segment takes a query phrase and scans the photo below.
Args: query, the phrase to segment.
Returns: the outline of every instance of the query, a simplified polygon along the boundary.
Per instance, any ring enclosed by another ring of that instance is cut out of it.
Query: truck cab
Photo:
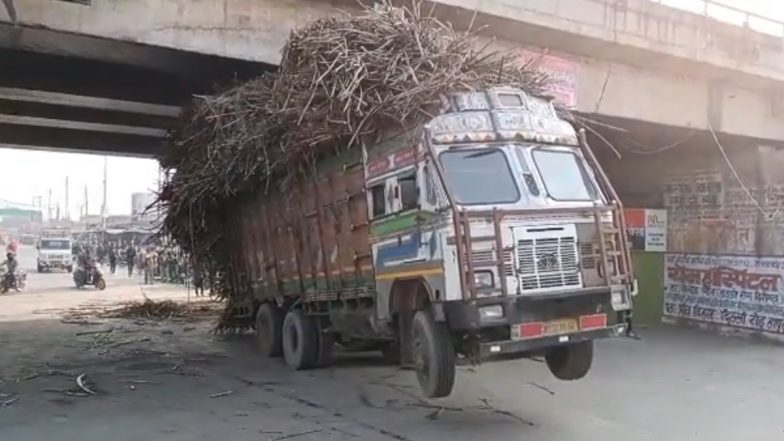
[[[551,102],[511,88],[497,88],[484,91],[452,94],[444,100],[443,113],[425,125],[420,142],[409,155],[412,160],[395,162],[406,155],[403,151],[390,154],[382,174],[373,173],[380,168],[373,160],[367,165],[371,227],[392,224],[413,211],[416,221],[398,229],[376,228],[380,233],[372,237],[378,296],[378,320],[395,328],[403,355],[410,347],[410,360],[417,368],[420,384],[429,396],[448,395],[453,379],[432,364],[453,363],[457,353],[477,361],[506,357],[544,356],[553,375],[566,381],[581,378],[591,369],[594,339],[624,335],[630,330],[635,284],[620,201],[586,142],[584,134],[559,117]],[[429,345],[427,335],[447,336],[449,343]],[[454,347],[455,354],[443,355],[446,344]],[[421,311],[429,317],[415,317]]]
[[[69,272],[73,271],[72,241],[69,235],[57,234],[53,235],[45,234],[40,237],[37,246],[38,253],[37,258],[37,272],[48,272],[54,269],[61,269]]]

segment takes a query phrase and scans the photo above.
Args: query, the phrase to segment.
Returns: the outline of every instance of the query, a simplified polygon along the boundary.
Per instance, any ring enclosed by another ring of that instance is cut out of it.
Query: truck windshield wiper
[[[498,152],[495,150],[489,150],[487,151],[482,151],[474,153],[470,155],[466,156],[466,159],[472,159],[481,157],[489,155]]]

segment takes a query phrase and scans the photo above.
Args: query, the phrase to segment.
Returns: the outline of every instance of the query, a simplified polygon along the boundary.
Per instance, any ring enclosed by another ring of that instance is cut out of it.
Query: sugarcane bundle
[[[499,85],[513,86],[541,95],[549,78],[537,69],[537,60],[521,60],[518,54],[492,51],[479,43],[476,33],[459,31],[420,10],[419,6],[399,7],[384,2],[357,14],[336,18],[323,18],[292,32],[283,52],[279,69],[213,96],[198,96],[183,116],[179,128],[172,133],[170,148],[162,163],[168,176],[160,196],[160,203],[167,212],[162,229],[205,266],[214,291],[235,301],[245,294],[231,283],[224,237],[228,207],[246,194],[280,188],[282,182],[307,169],[303,165],[316,156],[342,149],[356,148],[361,142],[386,127],[415,124],[432,118],[444,93]]]

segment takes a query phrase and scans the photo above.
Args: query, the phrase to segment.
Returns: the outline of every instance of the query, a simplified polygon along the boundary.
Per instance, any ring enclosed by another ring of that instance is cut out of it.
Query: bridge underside
[[[236,79],[243,79],[269,69],[268,65],[118,41],[54,32],[46,29],[16,28],[0,24],[0,147],[45,149],[154,157],[161,154],[166,131],[173,126],[183,104],[187,103],[192,95],[207,92],[230,84]]]

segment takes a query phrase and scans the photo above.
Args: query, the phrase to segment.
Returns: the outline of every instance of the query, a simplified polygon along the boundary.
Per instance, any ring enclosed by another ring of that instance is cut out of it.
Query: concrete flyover
[[[714,130],[729,134],[776,141],[784,140],[782,85],[784,81],[783,40],[646,0],[433,0],[423,5],[459,27],[486,26],[485,35],[495,38],[498,48],[526,48],[529,54],[549,50],[547,63],[564,82],[559,91],[577,111],[619,121],[643,121],[670,126]],[[140,81],[150,86],[166,83],[165,92],[178,92],[164,100],[152,96],[152,104],[180,105],[188,94],[208,89],[213,81],[250,74],[276,64],[290,30],[315,18],[354,11],[357,3],[347,0],[147,0],[124,2],[108,0],[14,0],[18,23],[13,25],[0,7],[0,46],[9,50],[131,68],[161,76],[169,81]],[[145,151],[156,151],[160,144],[150,143]],[[163,127],[156,124],[142,126],[153,129]]]

